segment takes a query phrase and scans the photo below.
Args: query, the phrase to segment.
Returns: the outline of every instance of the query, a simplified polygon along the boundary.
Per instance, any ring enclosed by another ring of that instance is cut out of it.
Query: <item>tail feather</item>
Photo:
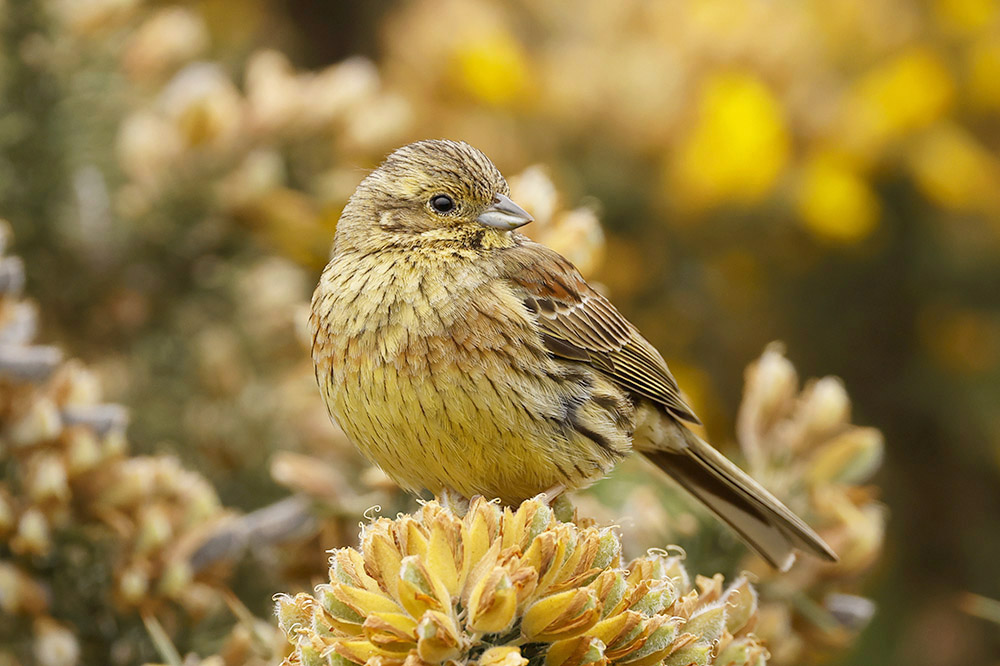
[[[796,548],[828,561],[837,561],[837,556],[823,540],[804,522],[755,480],[696,435],[678,424],[678,430],[683,432],[683,445],[643,451],[644,454],[738,533],[746,543],[777,569],[785,572],[794,562]]]

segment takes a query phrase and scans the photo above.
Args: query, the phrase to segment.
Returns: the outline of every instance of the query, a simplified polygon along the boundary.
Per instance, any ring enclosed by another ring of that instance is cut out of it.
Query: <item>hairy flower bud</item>
[[[618,538],[613,531],[559,521],[548,505],[537,499],[501,511],[493,504],[475,497],[463,517],[432,501],[415,514],[377,520],[364,528],[361,551],[345,548],[333,552],[329,583],[318,586],[314,595],[278,596],[277,620],[294,649],[284,662],[288,666],[316,664],[400,666],[478,661],[481,666],[525,666],[531,654],[543,654],[547,666],[580,666],[612,663],[633,666],[652,666],[679,652],[710,664],[713,648],[739,638],[749,660],[765,653],[748,632],[754,621],[757,600],[744,578],[723,592],[721,576],[698,579],[701,592],[692,588],[678,558],[650,555],[622,567]],[[522,653],[521,645],[532,645],[530,653]]]

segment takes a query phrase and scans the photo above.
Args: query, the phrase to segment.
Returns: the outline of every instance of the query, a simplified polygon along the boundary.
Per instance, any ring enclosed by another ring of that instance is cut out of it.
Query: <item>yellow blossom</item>
[[[1000,209],[1000,194],[997,190],[997,184],[1000,180],[1000,162],[968,132],[958,126],[950,124],[940,124],[919,139],[910,155],[910,166],[918,185],[928,197],[940,205],[952,209],[971,212],[995,210]]]
[[[995,110],[1000,109],[1000,37],[994,32],[983,37],[972,44],[966,54],[966,75],[968,82],[969,96],[973,104],[977,107],[984,110]]]
[[[363,530],[361,551],[346,548],[335,551],[331,562],[330,583],[317,587],[315,595],[280,596],[277,603],[278,621],[295,650],[283,662],[289,666],[318,664],[404,666],[458,662],[491,666],[524,666],[530,658],[543,655],[547,666],[576,666],[613,663],[652,666],[676,654],[693,655],[702,663],[710,663],[713,650],[732,646],[730,664],[758,664],[764,651],[749,632],[756,613],[757,598],[743,578],[724,590],[721,576],[698,579],[698,589],[692,589],[678,558],[651,554],[622,567],[618,536],[588,524],[559,522],[551,508],[536,498],[502,512],[495,504],[476,497],[463,517],[432,501],[416,514],[377,520]]]
[[[879,217],[879,202],[866,180],[842,158],[826,153],[821,153],[809,159],[803,167],[798,186],[797,203],[798,212],[805,227],[821,240],[839,243],[855,243],[869,236],[875,228]]]
[[[974,33],[990,25],[996,19],[998,7],[994,0],[934,0],[934,11],[942,25],[958,33]]]
[[[783,171],[789,158],[790,142],[782,110],[773,93],[760,79],[750,73],[718,73],[710,76],[704,83],[696,106],[694,127],[684,137],[672,161],[670,173],[678,194],[696,207],[729,201],[747,203],[759,201],[770,191]]]
[[[455,78],[460,88],[477,100],[496,106],[509,105],[523,98],[528,88],[529,76],[528,60],[521,46],[507,30],[496,29],[487,33],[471,35],[457,44],[452,56]]]
[[[875,67],[860,79],[849,94],[842,111],[840,143],[858,156],[871,160],[891,142],[928,126],[943,116],[951,106],[955,96],[954,83],[940,54],[928,47],[914,47]]]

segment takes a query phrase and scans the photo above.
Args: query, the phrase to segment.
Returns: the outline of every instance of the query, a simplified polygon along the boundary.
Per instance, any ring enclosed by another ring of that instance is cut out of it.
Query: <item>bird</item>
[[[701,425],[659,352],[566,258],[516,230],[534,219],[510,198],[509,185],[487,155],[465,142],[441,139],[418,141],[396,149],[358,185],[337,222],[331,255],[312,297],[309,319],[315,375],[330,415],[363,454],[405,490],[496,498],[510,506],[539,495],[582,489],[603,478],[632,451],[645,456],[728,525],[773,567],[787,571],[799,550],[830,562],[838,558],[822,538],[764,487],[687,427]]]

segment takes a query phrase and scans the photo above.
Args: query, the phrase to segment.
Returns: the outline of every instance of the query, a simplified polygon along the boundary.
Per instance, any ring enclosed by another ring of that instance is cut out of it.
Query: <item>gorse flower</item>
[[[846,648],[867,624],[875,610],[873,602],[857,595],[861,578],[869,572],[882,553],[887,514],[877,499],[877,488],[867,485],[883,460],[884,440],[879,429],[852,424],[850,399],[842,382],[832,376],[809,381],[800,390],[798,373],[779,345],[771,345],[748,369],[737,425],[741,447],[755,476],[762,479],[814,526],[841,557],[836,566],[803,561],[791,575],[778,577],[771,571],[755,567],[762,598],[758,631],[774,647],[773,664],[801,663],[807,654]]]
[[[0,615],[0,664],[38,663],[44,666],[72,666],[78,663],[111,663],[105,644],[129,633],[142,617],[159,614],[173,627],[177,616],[201,617],[222,604],[221,586],[224,570],[196,571],[190,558],[209,531],[226,517],[209,481],[168,456],[129,456],[126,433],[127,411],[120,405],[101,401],[101,379],[81,362],[65,359],[59,348],[34,343],[38,316],[36,304],[20,294],[25,281],[21,260],[4,254],[11,234],[6,222],[0,219]]]
[[[698,577],[693,586],[678,556],[655,552],[622,565],[620,540],[613,529],[596,527],[587,521],[564,522],[540,499],[528,500],[516,509],[505,508],[476,497],[464,517],[434,501],[426,504],[419,512],[392,520],[380,518],[363,529],[361,549],[339,548],[331,557],[330,582],[316,587],[315,594],[281,595],[277,602],[278,620],[295,650],[283,662],[288,666],[369,664],[375,666],[463,663],[498,666],[605,664],[764,664],[769,654],[751,633],[756,618],[757,594],[742,577],[725,589],[722,576]]]

